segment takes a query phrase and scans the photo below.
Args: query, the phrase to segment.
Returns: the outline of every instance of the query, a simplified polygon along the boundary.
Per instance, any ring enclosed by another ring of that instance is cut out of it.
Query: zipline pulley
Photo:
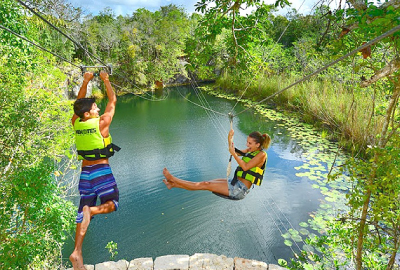
[[[107,64],[106,66],[85,66],[81,65],[80,68],[82,72],[82,77],[87,70],[88,69],[94,69],[98,70],[94,72],[94,76],[99,76],[100,72],[102,69],[108,73],[109,75],[113,75],[112,74],[113,69],[111,64]]]

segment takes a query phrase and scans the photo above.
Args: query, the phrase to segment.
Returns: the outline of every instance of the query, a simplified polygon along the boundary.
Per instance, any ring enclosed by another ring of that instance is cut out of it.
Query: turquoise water
[[[250,110],[237,116],[233,122],[235,147],[245,149],[247,134],[255,130],[270,134],[273,141],[268,153],[268,162],[262,186],[253,188],[244,200],[238,201],[225,200],[207,191],[189,191],[178,189],[168,190],[162,182],[162,170],[165,166],[177,177],[193,181],[199,181],[225,177],[229,156],[226,139],[230,126],[227,115],[234,106],[236,102],[205,95],[209,107],[225,115],[215,115],[210,118],[206,110],[192,103],[199,103],[199,100],[191,87],[168,88],[157,96],[158,102],[131,95],[119,97],[115,116],[110,129],[114,142],[123,149],[109,160],[120,191],[120,207],[117,212],[106,215],[98,215],[92,220],[83,245],[84,264],[93,264],[110,260],[110,254],[105,248],[108,242],[112,241],[118,244],[116,260],[123,259],[129,260],[141,257],[156,257],[169,254],[213,253],[230,257],[240,257],[275,263],[280,258],[289,259],[294,251],[298,252],[297,246],[288,247],[284,243],[284,239],[281,235],[291,228],[300,229],[298,223],[309,220],[309,213],[317,209],[321,195],[318,189],[313,189],[308,179],[296,177],[294,167],[302,164],[300,148],[291,140],[289,132],[281,127],[277,128],[277,123],[255,114]],[[64,249],[64,256],[67,260],[73,249],[74,240],[71,236]],[[240,112],[245,108],[237,105],[234,112]],[[237,165],[233,161],[232,174]],[[305,243],[296,243],[300,248]],[[78,205],[77,197],[74,205]]]

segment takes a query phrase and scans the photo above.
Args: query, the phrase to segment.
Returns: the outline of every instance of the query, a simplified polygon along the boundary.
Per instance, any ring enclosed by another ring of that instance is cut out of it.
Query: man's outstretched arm
[[[91,81],[94,76],[93,73],[89,72],[86,72],[84,75],[84,79],[80,89],[77,96],[77,99],[85,98],[87,93],[87,88],[89,81]],[[73,125],[75,121],[75,120],[79,117],[75,114],[75,112],[71,120],[72,122]]]
[[[108,103],[107,104],[104,112],[102,116],[101,117],[100,126],[103,136],[108,134],[108,129],[111,123],[113,117],[115,113],[115,110],[117,98],[109,80],[109,75],[105,71],[101,71],[100,73],[100,77],[103,81],[105,85],[108,99]]]

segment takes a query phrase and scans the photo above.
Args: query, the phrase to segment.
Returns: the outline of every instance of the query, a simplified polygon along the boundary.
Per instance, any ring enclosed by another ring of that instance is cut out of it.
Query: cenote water
[[[177,177],[194,181],[199,181],[225,177],[228,163],[227,136],[230,126],[228,116],[219,115],[209,118],[206,110],[188,101],[200,102],[191,87],[167,88],[157,98],[161,101],[153,101],[132,95],[119,97],[115,116],[110,129],[114,142],[123,149],[109,160],[120,191],[120,207],[117,212],[96,216],[91,223],[83,245],[84,264],[94,264],[110,260],[110,253],[105,248],[108,242],[112,241],[118,244],[116,260],[123,259],[130,260],[142,257],[155,257],[172,254],[210,253],[232,257],[239,257],[274,263],[280,258],[287,259],[292,257],[292,249],[298,252],[297,246],[304,247],[301,240],[289,247],[282,236],[291,228],[300,229],[299,223],[308,221],[311,212],[316,211],[323,196],[320,189],[313,188],[314,181],[299,174],[298,167],[304,165],[304,155],[308,154],[296,139],[292,139],[293,132],[278,119],[274,121],[250,110],[238,115],[233,122],[235,147],[245,149],[247,134],[256,130],[270,134],[273,143],[268,151],[268,162],[262,186],[255,186],[243,201],[232,201],[223,199],[207,191],[188,191],[180,189],[168,190],[162,181],[162,171],[165,166]],[[228,114],[237,102],[204,94],[209,105],[215,111]],[[66,262],[75,242],[72,237],[68,241],[63,251]],[[239,104],[234,113],[241,112],[245,107]],[[214,124],[212,120],[220,121],[223,128]],[[237,165],[233,160],[232,173]],[[78,206],[78,196],[73,203]]]

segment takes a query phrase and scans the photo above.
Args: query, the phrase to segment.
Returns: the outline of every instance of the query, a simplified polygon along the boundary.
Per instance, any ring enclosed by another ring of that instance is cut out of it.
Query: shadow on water
[[[225,255],[229,257],[240,257],[275,263],[280,258],[289,259],[292,255],[292,251],[298,252],[299,243],[289,247],[284,244],[283,234],[293,227],[297,229],[300,222],[308,221],[309,213],[317,209],[321,195],[306,178],[297,177],[295,167],[303,164],[301,159],[302,149],[291,139],[289,131],[275,121],[270,121],[249,111],[238,116],[233,122],[235,147],[245,149],[247,134],[255,130],[270,134],[273,140],[271,147],[268,151],[268,162],[263,185],[252,189],[246,199],[239,201],[225,200],[206,191],[193,192],[177,189],[168,190],[162,182],[162,168],[167,167],[174,176],[193,181],[199,181],[225,177],[229,156],[226,139],[230,126],[227,115],[236,103],[204,94],[211,108],[226,115],[214,115],[211,120],[206,110],[188,101],[200,102],[192,89],[187,87],[164,89],[164,94],[157,93],[159,99],[168,94],[168,98],[162,101],[152,101],[131,95],[119,97],[115,116],[110,129],[114,142],[123,149],[109,160],[120,191],[120,207],[117,212],[106,215],[98,215],[92,221],[83,245],[83,256],[86,264],[93,264],[110,260],[110,255],[105,247],[111,240],[118,244],[118,254],[116,258],[129,260],[141,257],[156,257],[169,254],[178,254],[211,253]],[[74,242],[71,237],[64,248],[64,257],[68,258],[73,249]],[[239,105],[235,108],[238,112],[244,109]],[[232,174],[237,163],[232,163]],[[78,197],[73,202],[78,206]]]

